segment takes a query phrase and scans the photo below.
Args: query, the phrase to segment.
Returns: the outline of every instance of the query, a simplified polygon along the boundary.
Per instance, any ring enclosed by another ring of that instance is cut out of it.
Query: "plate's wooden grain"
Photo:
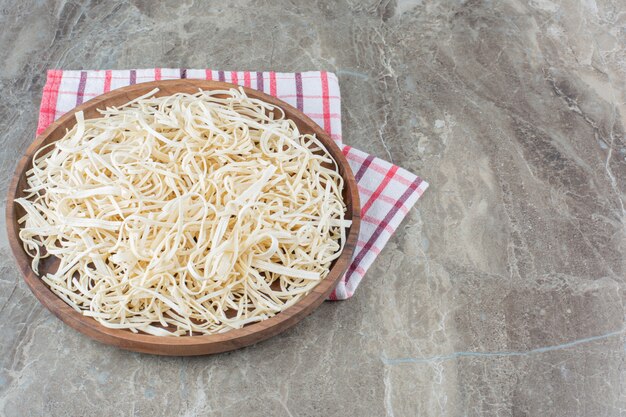
[[[352,225],[348,232],[345,247],[341,255],[334,263],[328,276],[308,295],[288,309],[267,320],[221,334],[211,335],[175,337],[161,337],[144,334],[135,334],[129,331],[105,328],[92,318],[81,315],[57,297],[31,269],[31,261],[24,250],[18,235],[20,228],[16,220],[24,214],[23,209],[13,201],[24,195],[23,191],[26,185],[25,174],[32,165],[32,156],[41,147],[62,138],[67,128],[71,128],[75,123],[74,113],[82,110],[87,118],[101,117],[96,109],[121,105],[156,88],[160,89],[156,96],[170,95],[179,92],[193,93],[201,89],[206,90],[227,89],[235,86],[228,83],[211,81],[183,79],[143,83],[121,88],[95,98],[79,106],[66,114],[47,128],[28,148],[25,154],[19,162],[10,186],[6,207],[6,220],[9,240],[13,254],[27,284],[39,301],[65,323],[95,340],[129,350],[162,355],[198,355],[218,353],[244,347],[271,337],[294,325],[308,315],[326,299],[345,272],[353,253],[357,240],[360,223],[360,207],[356,181],[341,150],[319,126],[300,111],[280,100],[255,90],[244,88],[249,96],[263,100],[283,109],[287,117],[294,120],[301,132],[315,134],[338,163],[340,173],[345,180],[344,199],[347,205],[347,218],[352,220]],[[54,259],[40,266],[41,272],[51,271],[55,264]]]

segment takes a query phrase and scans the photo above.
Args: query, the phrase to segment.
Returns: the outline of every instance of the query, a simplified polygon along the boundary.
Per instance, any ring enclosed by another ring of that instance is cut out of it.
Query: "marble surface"
[[[170,358],[134,354],[99,344],[66,327],[39,304],[24,285],[9,254],[5,232],[0,239],[0,416],[417,416],[623,416],[626,408],[625,374],[625,307],[626,73],[626,4],[621,0],[499,0],[265,1],[201,2],[0,0],[0,190],[4,196],[17,159],[33,138],[45,69],[175,67],[293,71],[324,69],[338,73],[343,97],[344,139],[349,144],[404,166],[428,180],[431,186],[369,272],[353,300],[326,304],[294,329],[256,346],[212,357]]]

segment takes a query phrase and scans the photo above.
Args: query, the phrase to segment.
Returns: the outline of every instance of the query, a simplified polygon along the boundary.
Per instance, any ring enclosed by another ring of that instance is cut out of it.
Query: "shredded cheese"
[[[332,157],[315,135],[301,134],[294,122],[269,103],[248,97],[241,89],[155,97],[157,89],[121,107],[99,110],[103,117],[85,120],[82,112],[76,113],[76,124],[61,140],[43,148],[33,157],[33,168],[27,172],[27,197],[15,200],[27,212],[20,220],[20,237],[37,274],[40,260],[53,255],[61,260],[57,270],[41,278],[68,305],[108,327],[161,336],[173,336],[220,333],[269,318],[297,302],[327,276],[331,262],[340,255],[351,222],[345,219],[346,208],[342,198],[343,180]]]

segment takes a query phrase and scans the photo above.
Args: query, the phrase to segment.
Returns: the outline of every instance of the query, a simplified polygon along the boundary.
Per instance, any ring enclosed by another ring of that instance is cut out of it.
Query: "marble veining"
[[[6,233],[0,239],[0,416],[397,416],[622,416],[626,407],[623,364],[625,359],[626,191],[626,4],[620,0],[320,0],[152,1],[0,0],[0,191],[5,195],[17,160],[32,139],[47,68],[82,69],[172,67],[290,71],[327,70],[337,73],[342,91],[343,132],[346,143],[400,165],[427,179],[431,186],[377,260],[351,301],[327,303],[294,329],[256,346],[217,356],[194,358],[157,357],[126,352],[94,342],[68,328],[39,305],[21,280],[9,252]]]

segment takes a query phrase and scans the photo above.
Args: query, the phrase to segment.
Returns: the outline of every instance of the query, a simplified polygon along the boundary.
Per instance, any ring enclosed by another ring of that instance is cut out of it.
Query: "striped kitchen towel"
[[[343,300],[351,297],[367,271],[406,215],[428,186],[426,182],[404,169],[342,143],[340,92],[336,74],[318,71],[294,73],[226,71],[157,68],[153,69],[77,71],[49,70],[43,92],[37,135],[55,120],[81,103],[111,90],[132,84],[157,80],[186,78],[219,80],[254,88],[276,97],[298,108],[320,125],[342,149],[354,173],[358,186],[362,208],[362,220],[360,234],[351,265],[346,274],[328,299]]]

